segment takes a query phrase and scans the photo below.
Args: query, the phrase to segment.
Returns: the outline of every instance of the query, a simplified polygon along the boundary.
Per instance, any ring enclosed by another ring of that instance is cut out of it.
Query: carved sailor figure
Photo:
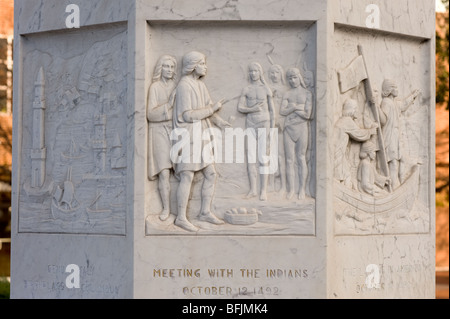
[[[357,110],[357,100],[349,99],[343,104],[342,115],[335,125],[334,138],[335,138],[334,143],[335,148],[334,155],[334,177],[346,186],[352,188],[352,187],[357,188],[351,181],[351,175],[348,154],[350,144],[352,141],[361,142],[369,140],[372,135],[376,134],[377,123],[375,123],[370,129],[360,128],[356,122],[357,116],[356,112]]]
[[[214,162],[209,162],[201,155],[197,162],[193,155],[194,143],[199,142],[204,145],[211,143],[211,140],[194,141],[195,136],[193,135],[194,125],[200,125],[202,133],[212,127],[212,122],[221,127],[229,126],[229,123],[225,121],[215,113],[221,109],[223,100],[213,103],[207,88],[202,79],[207,73],[206,56],[200,52],[192,51],[183,56],[182,64],[182,77],[176,88],[176,92],[173,121],[174,130],[185,130],[189,135],[189,152],[183,153],[186,149],[180,151],[179,158],[180,160],[174,163],[175,173],[179,178],[180,181],[177,192],[177,202],[178,214],[174,224],[186,230],[195,232],[199,229],[187,219],[187,208],[193,180],[195,172],[202,172],[204,177],[201,192],[201,210],[198,219],[204,221],[215,224],[222,224],[223,222],[214,215],[211,210],[211,206],[215,190],[215,184],[217,176]]]
[[[420,90],[415,90],[406,98],[400,101],[396,101],[398,94],[398,89],[396,84],[393,80],[387,79],[383,81],[382,88],[382,96],[383,96],[381,104],[380,121],[385,143],[386,157],[393,189],[397,188],[403,181],[401,180],[404,175],[402,171],[403,168],[401,164],[403,154],[402,145],[400,139],[401,134],[400,130],[401,113],[406,111],[413,103],[420,93]]]
[[[160,214],[160,219],[165,220],[169,217],[170,211],[170,172],[172,168],[172,163],[170,157],[171,142],[170,135],[172,128],[172,117],[174,98],[174,94],[177,63],[174,57],[167,55],[162,55],[156,64],[153,76],[153,83],[149,86],[147,108],[147,119],[149,123],[148,148],[148,176],[150,180],[154,180],[158,179],[158,188],[161,198],[163,210]]]
[[[386,176],[381,175],[376,171],[375,164],[375,157],[376,147],[371,141],[367,141],[362,144],[360,152],[360,158],[361,160],[359,165],[357,174],[358,184],[358,189],[362,192],[372,195],[378,195],[383,193],[387,193],[383,188],[390,183],[390,178]]]

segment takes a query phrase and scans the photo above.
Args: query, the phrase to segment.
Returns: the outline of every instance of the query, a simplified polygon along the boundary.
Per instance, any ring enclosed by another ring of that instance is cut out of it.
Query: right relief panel
[[[390,34],[363,31],[342,26],[336,26],[333,52],[341,52],[333,57],[334,88],[331,100],[333,104],[333,180],[335,232],[338,235],[357,235],[426,233],[430,231],[429,191],[430,129],[429,124],[430,109],[429,66],[430,42],[419,38],[394,36]]]

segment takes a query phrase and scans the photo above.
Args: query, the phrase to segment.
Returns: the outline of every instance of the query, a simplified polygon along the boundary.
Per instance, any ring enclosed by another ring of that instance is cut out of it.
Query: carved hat
[[[353,116],[357,109],[357,101],[353,99],[349,98],[344,103],[342,112],[343,116]]]
[[[376,147],[374,143],[370,141],[367,141],[363,143],[360,150],[360,155],[363,154],[367,154],[371,152],[375,152],[376,151]]]
[[[194,70],[198,63],[200,63],[202,59],[206,59],[206,57],[204,54],[197,51],[191,51],[183,56],[182,63],[182,74],[185,75],[191,74]]]
[[[382,93],[383,97],[385,97],[389,96],[392,92],[397,86],[393,80],[389,79],[385,79],[383,82],[382,87]]]

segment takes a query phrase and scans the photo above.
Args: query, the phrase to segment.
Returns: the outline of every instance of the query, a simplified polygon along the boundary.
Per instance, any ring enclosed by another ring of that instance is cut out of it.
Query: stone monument
[[[50,0],[42,2],[15,1],[14,138],[11,298],[27,298],[433,298],[435,249],[434,178],[434,2],[337,0],[261,1],[251,0],[177,1],[129,0],[65,2]]]

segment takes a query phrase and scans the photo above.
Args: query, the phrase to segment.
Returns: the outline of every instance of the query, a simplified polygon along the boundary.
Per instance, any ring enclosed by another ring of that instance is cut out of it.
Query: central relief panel
[[[146,114],[148,131],[146,148],[147,168],[146,180],[145,231],[149,235],[315,235],[316,142],[316,27],[314,22],[203,22],[149,22],[146,58]]]

